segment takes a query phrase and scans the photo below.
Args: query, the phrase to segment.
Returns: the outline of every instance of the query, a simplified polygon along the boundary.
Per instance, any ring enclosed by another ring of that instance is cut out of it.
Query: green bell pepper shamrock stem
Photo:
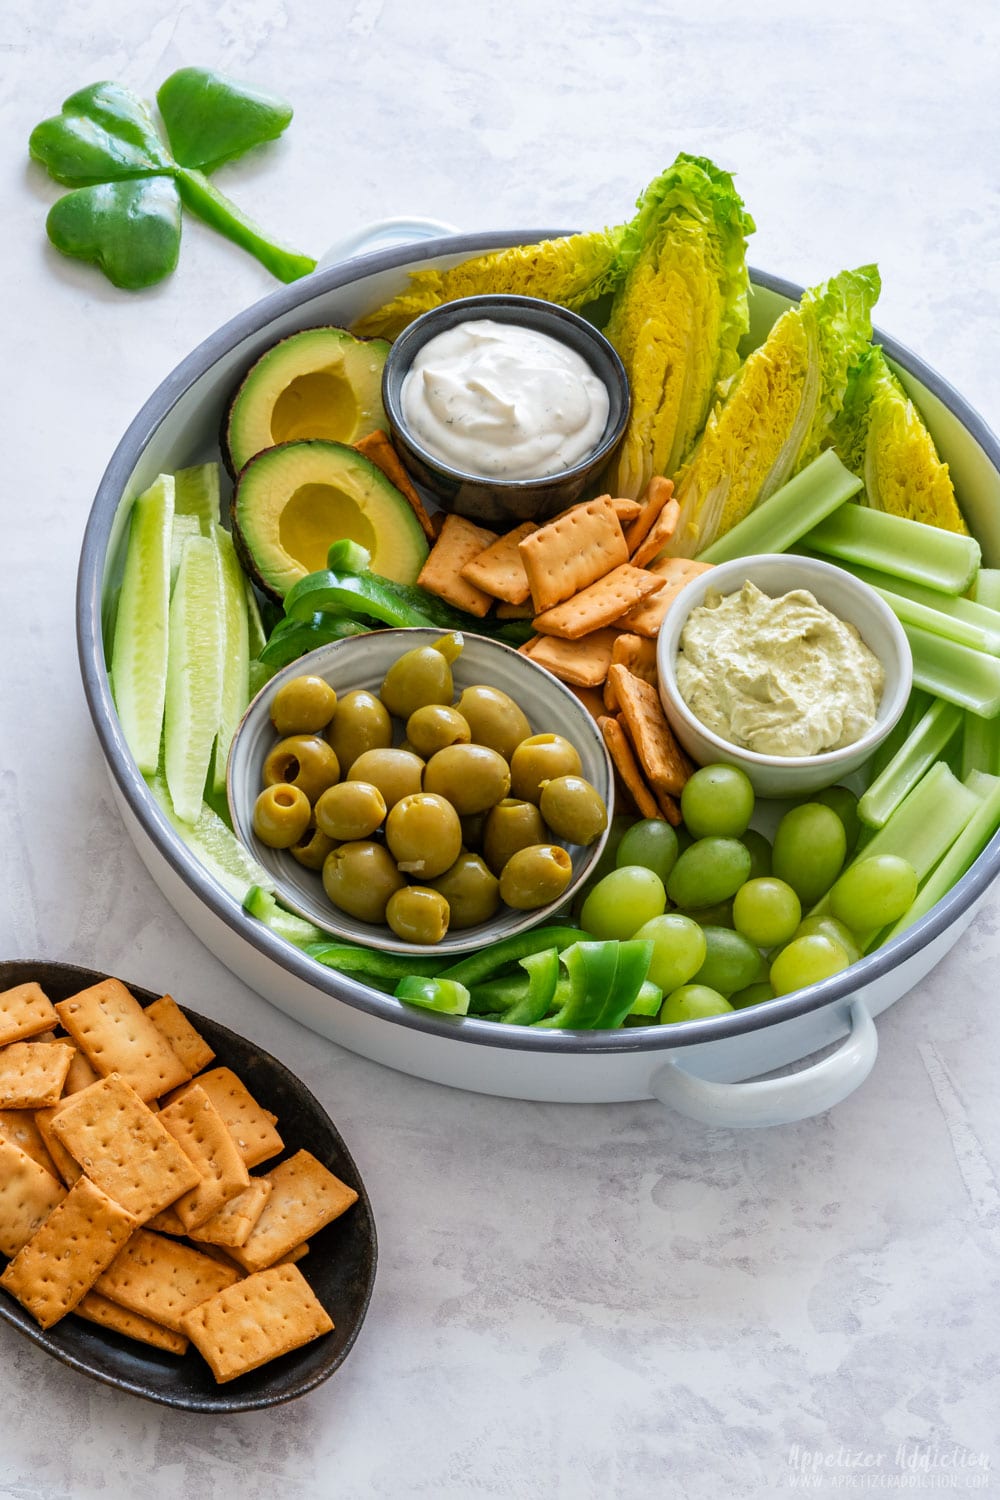
[[[395,991],[396,998],[408,1003],[445,1014],[464,1015],[468,1012],[470,996],[468,989],[460,983],[450,980],[417,977],[411,975],[400,980]]]
[[[279,280],[288,283],[300,278],[315,270],[316,260],[269,240],[261,229],[211,183],[204,173],[195,169],[177,168],[175,179],[184,205],[210,226],[250,253]]]

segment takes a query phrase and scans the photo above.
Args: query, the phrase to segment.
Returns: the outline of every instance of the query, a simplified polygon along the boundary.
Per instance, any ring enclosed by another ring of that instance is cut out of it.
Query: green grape
[[[697,908],[717,904],[733,896],[749,875],[751,859],[746,847],[736,839],[720,837],[708,837],[697,840],[680,855],[667,882],[667,893],[674,904],[683,908]]]
[[[817,933],[822,934],[841,946],[847,954],[850,962],[854,963],[860,959],[861,953],[853,933],[845,924],[828,913],[808,916],[802,920],[793,936],[793,940],[800,937],[813,935]]]
[[[858,797],[845,786],[832,786],[816,793],[812,799],[829,807],[838,815],[844,825],[846,840],[846,853],[849,857],[856,847],[861,829],[861,824],[857,811]]]
[[[771,964],[770,981],[776,995],[784,995],[818,982],[848,967],[849,959],[844,949],[827,936],[819,933],[795,939],[784,948]]]
[[[666,914],[653,917],[642,925],[633,935],[636,939],[653,941],[654,946],[647,977],[667,994],[687,982],[702,967],[707,951],[707,942],[701,927],[689,918],[676,914]]]
[[[709,836],[740,837],[748,827],[754,808],[754,792],[748,777],[739,768],[723,763],[700,768],[688,779],[681,792],[681,810],[685,825],[696,839]]]
[[[597,883],[587,895],[580,914],[582,928],[596,939],[627,939],[643,924],[664,912],[666,899],[663,882],[653,871],[637,865],[629,865],[613,870]]]
[[[672,826],[664,820],[651,818],[639,821],[626,830],[618,847],[614,862],[618,867],[631,864],[643,866],[654,871],[665,884],[676,862],[679,852],[677,835]]]
[[[733,923],[736,930],[759,948],[770,948],[786,943],[792,938],[801,919],[801,904],[794,890],[784,881],[769,876],[749,880],[737,891],[733,905]]]
[[[917,895],[918,881],[914,867],[898,855],[885,854],[860,859],[841,875],[830,891],[830,904],[834,915],[855,933],[864,934],[898,920],[909,908]]]
[[[617,851],[621,841],[633,822],[631,818],[618,814],[612,818],[606,842],[593,869],[574,899],[572,909],[574,919],[579,921],[582,907],[587,895],[605,875],[615,868]]]
[[[673,914],[686,916],[702,926],[709,925],[729,928],[733,928],[733,901],[729,900],[706,907],[683,910],[679,909]]]
[[[703,929],[706,942],[706,955],[704,961],[693,977],[694,984],[708,986],[722,994],[729,995],[761,979],[761,956],[758,950],[748,939],[737,932],[728,929],[708,926]]]
[[[702,984],[690,984],[679,987],[665,998],[659,1014],[659,1024],[669,1024],[727,1013],[734,1009],[725,998],[715,990]]]
[[[743,989],[736,992],[729,997],[731,1006],[735,1009],[742,1009],[759,1004],[774,998],[774,989],[768,980],[762,980],[749,985]]]
[[[818,802],[808,802],[793,808],[782,817],[775,834],[771,873],[791,886],[804,906],[810,906],[820,899],[833,884],[843,864],[846,850],[846,836],[843,822],[832,809]]]
[[[749,828],[741,835],[741,839],[751,856],[751,869],[749,878],[754,879],[772,875],[772,846],[765,835],[755,829]]]

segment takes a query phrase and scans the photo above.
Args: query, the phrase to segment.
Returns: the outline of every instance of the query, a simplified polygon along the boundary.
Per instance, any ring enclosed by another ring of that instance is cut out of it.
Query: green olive
[[[315,804],[315,817],[318,828],[333,840],[350,841],[369,838],[381,825],[386,814],[386,802],[378,787],[363,781],[350,779],[327,789]]]
[[[341,844],[328,855],[323,865],[322,878],[325,891],[333,905],[342,911],[362,921],[380,923],[384,921],[386,905],[391,895],[406,884],[405,879],[398,871],[390,854],[382,845],[368,841],[352,841]]]
[[[266,787],[282,782],[294,785],[304,792],[310,803],[314,803],[326,788],[336,783],[340,777],[340,768],[337,755],[325,740],[316,735],[297,735],[280,740],[265,757],[261,776]]]
[[[572,861],[567,851],[558,845],[537,844],[520,850],[511,856],[501,873],[499,882],[501,899],[509,906],[521,910],[532,910],[546,905],[560,897],[569,883],[572,875]]]
[[[420,791],[425,764],[419,757],[405,750],[389,748],[367,750],[352,764],[347,780],[368,782],[380,791],[389,810],[403,797]]]
[[[425,880],[440,876],[453,865],[461,850],[462,834],[458,815],[450,802],[435,794],[423,792],[403,797],[391,810],[386,819],[386,843],[401,872]]]
[[[546,830],[539,808],[532,803],[506,797],[487,813],[483,836],[483,856],[490,869],[498,876],[511,856],[520,849],[545,842]]]
[[[294,677],[276,690],[271,701],[270,718],[277,733],[282,736],[306,733],[320,733],[333,717],[337,704],[337,693],[323,678],[311,674]]]
[[[408,718],[406,726],[406,738],[416,752],[428,758],[439,750],[453,744],[471,742],[471,731],[469,725],[455,709],[443,704],[428,704],[417,709]]]
[[[432,944],[439,942],[445,935],[449,927],[450,911],[446,898],[437,891],[427,887],[411,885],[404,887],[393,893],[386,906],[385,919],[391,930],[400,938],[413,943]]]
[[[533,732],[527,718],[517,703],[502,690],[486,685],[474,685],[465,688],[455,706],[457,711],[469,724],[473,743],[485,745],[509,760],[516,746]]]
[[[567,775],[580,775],[582,767],[579,755],[574,746],[562,736],[552,733],[541,733],[527,738],[516,747],[511,758],[511,785],[514,796],[535,803],[539,803],[541,782]]]
[[[335,846],[336,841],[311,823],[299,841],[289,849],[289,852],[303,867],[317,871],[321,870],[326,857]]]
[[[308,826],[311,818],[311,808],[308,798],[299,787],[284,782],[267,786],[258,796],[255,802],[252,817],[254,831],[261,842],[271,848],[284,849],[297,844]]]
[[[388,712],[406,720],[419,708],[433,704],[450,705],[455,694],[450,663],[460,654],[463,644],[461,635],[450,634],[431,644],[407,651],[390,666],[383,679],[379,695]]]
[[[428,761],[424,775],[424,789],[446,798],[461,816],[487,810],[506,796],[510,788],[510,771],[504,758],[494,750],[479,744],[458,744],[441,749]]]
[[[570,843],[586,846],[596,841],[607,825],[608,819],[607,810],[602,798],[590,782],[578,775],[563,775],[544,782],[541,786],[539,806],[542,818],[556,836]]]
[[[348,773],[355,760],[366,750],[391,747],[393,739],[392,725],[388,711],[374,694],[360,689],[346,693],[339,701],[333,718],[325,732],[325,737],[337,754],[344,774]]]
[[[431,884],[433,889],[446,898],[450,908],[450,925],[453,930],[463,930],[487,921],[494,916],[500,905],[499,882],[478,855],[464,850],[451,868]]]

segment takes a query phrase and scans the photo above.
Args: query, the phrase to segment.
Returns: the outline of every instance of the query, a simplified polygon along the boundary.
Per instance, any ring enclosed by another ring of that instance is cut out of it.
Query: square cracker
[[[89,1176],[142,1223],[202,1181],[200,1172],[164,1126],[129,1084],[117,1074],[112,1074],[67,1099],[52,1119],[52,1131]]]
[[[675,499],[669,499],[663,506],[655,518],[646,537],[632,551],[632,561],[638,566],[646,566],[657,558],[672,540],[680,518],[680,505]]]
[[[183,1332],[180,1319],[193,1307],[242,1277],[237,1267],[225,1265],[190,1246],[140,1228],[97,1281],[96,1290],[104,1296],[177,1332]]]
[[[250,1186],[249,1173],[229,1129],[204,1090],[195,1081],[181,1098],[163,1108],[156,1117],[191,1160],[201,1175],[201,1181],[177,1198],[172,1207],[188,1231],[202,1224],[228,1202]]]
[[[35,1318],[42,1328],[48,1328],[72,1310],[114,1259],[137,1226],[136,1219],[87,1177],[81,1177],[6,1267],[0,1281]]]
[[[462,567],[462,577],[493,597],[514,605],[520,605],[527,601],[531,592],[523,560],[519,550],[519,543],[538,529],[533,522],[526,522],[503,535]]]
[[[213,1244],[222,1247],[243,1246],[255,1226],[272,1191],[272,1185],[267,1177],[255,1177],[250,1179],[250,1185],[239,1195],[231,1199],[216,1213],[201,1225],[191,1231],[191,1238],[201,1243]]]
[[[16,1145],[36,1162],[43,1167],[58,1181],[59,1173],[37,1125],[34,1110],[0,1110],[0,1137]]]
[[[563,602],[538,614],[533,621],[534,628],[541,633],[573,640],[613,623],[648,595],[661,587],[662,581],[658,576],[625,562]]]
[[[198,1075],[197,1083],[207,1094],[233,1136],[246,1166],[252,1167],[277,1154],[283,1149],[283,1143],[274,1123],[274,1117],[261,1107],[233,1071],[223,1066]],[[182,1097],[193,1085],[189,1084],[172,1094],[167,1102],[169,1104]]]
[[[82,1174],[82,1169],[52,1130],[52,1122],[60,1106],[34,1111],[35,1123],[60,1177],[67,1187],[71,1187]]]
[[[198,1073],[214,1060],[215,1054],[170,995],[165,996],[145,1008],[145,1013],[153,1022],[166,1039],[191,1075]]]
[[[76,1314],[89,1321],[139,1341],[182,1356],[186,1351],[190,1341],[185,1337],[144,1316],[122,1307],[92,1289],[83,1298],[74,1310]]]
[[[66,1195],[65,1188],[42,1166],[11,1140],[3,1137],[0,1141],[0,1254],[11,1258],[30,1240],[38,1228]]]
[[[455,606],[481,618],[487,614],[493,602],[492,597],[462,577],[463,568],[498,539],[496,533],[477,526],[461,516],[449,514],[444,521],[441,531],[422,568],[417,580],[418,585]]]
[[[519,547],[536,612],[541,613],[579,593],[629,560],[623,531],[610,496],[605,495],[572,508],[544,525],[520,542]]]
[[[0,993],[0,1047],[35,1036],[56,1025],[58,1016],[51,1002],[36,982],[28,982]]]
[[[637,758],[652,787],[677,797],[694,769],[693,765],[677,742],[665,717],[656,688],[619,665],[611,665],[609,679],[620,704],[622,717]]]
[[[65,1082],[63,1091],[64,1097],[77,1092],[93,1083],[99,1081],[101,1075],[97,1073],[84,1054],[76,1047]]]
[[[625,731],[615,718],[608,716],[599,719],[598,724],[615,768],[632,798],[641,817],[659,819],[662,815],[657,803],[644,779]]]
[[[549,670],[564,683],[579,687],[595,687],[604,682],[611,663],[613,643],[618,632],[608,626],[574,640],[567,640],[554,636],[537,635],[519,650],[537,664]]]
[[[634,555],[673,496],[673,482],[660,476],[654,476],[648,484],[639,515],[626,527],[625,536],[630,558]]]
[[[297,1267],[287,1265],[257,1272],[199,1305],[183,1318],[183,1329],[208,1362],[218,1383],[225,1383],[332,1330],[335,1326]]]
[[[611,664],[623,664],[635,675],[656,686],[658,681],[657,664],[657,650],[655,641],[642,637],[635,633],[621,631],[617,635],[612,647]],[[603,693],[605,711],[612,714],[618,711],[619,705],[612,681],[606,677]]]
[[[0,1050],[0,1109],[31,1109],[52,1106],[59,1100],[75,1049],[66,1041],[52,1042],[44,1045],[27,1041],[14,1043]]]
[[[301,1150],[265,1174],[272,1185],[272,1192],[257,1223],[243,1246],[229,1249],[231,1257],[247,1271],[257,1271],[271,1265],[301,1242],[341,1215],[357,1200],[357,1193],[330,1172],[309,1151]]]
[[[117,979],[109,978],[57,1004],[56,1009],[63,1024],[101,1077],[117,1071],[146,1101],[151,1100],[187,1081],[192,1076],[172,1047],[127,988]]]
[[[649,571],[664,579],[660,589],[629,611],[620,621],[622,627],[649,639],[656,639],[666,615],[677,596],[691,579],[710,569],[713,565],[686,558],[668,558],[652,564]]]

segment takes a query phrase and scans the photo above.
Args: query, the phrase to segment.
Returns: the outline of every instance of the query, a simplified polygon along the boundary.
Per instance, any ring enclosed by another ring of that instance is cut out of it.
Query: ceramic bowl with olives
[[[286,667],[262,688],[242,720],[229,757],[227,788],[234,829],[272,878],[283,904],[339,937],[395,952],[462,953],[542,922],[568,903],[599,857],[607,835],[613,773],[596,723],[568,688],[512,648],[481,636],[424,629],[378,631],[325,646]]]

